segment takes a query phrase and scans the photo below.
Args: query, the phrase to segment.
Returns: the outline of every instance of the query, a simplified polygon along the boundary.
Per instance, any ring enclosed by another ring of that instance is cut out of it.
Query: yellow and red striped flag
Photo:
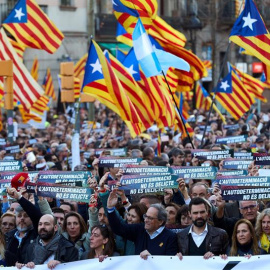
[[[80,79],[76,77],[74,77],[74,98],[77,99],[80,97],[81,87]]]
[[[38,81],[39,73],[38,75],[39,63],[37,57],[34,58],[36,59],[34,59],[32,67],[31,72],[32,77],[37,81]]]
[[[83,86],[83,92],[87,93],[91,95],[104,102],[106,106],[116,109],[115,112],[119,114],[129,127],[132,127],[136,135],[140,134],[141,120],[134,106],[127,95],[109,63],[109,62],[103,54],[100,48],[96,42],[92,40],[90,47],[86,66],[84,79]]]
[[[74,75],[75,77],[79,77],[80,75],[84,75],[85,71],[85,65],[87,60],[88,54],[87,52],[76,64],[74,67]]]
[[[133,30],[137,22],[138,18],[140,18],[144,26],[147,31],[152,24],[152,19],[156,18],[158,5],[156,0],[133,0],[132,2],[128,0],[114,0],[113,3],[114,14],[117,20],[125,29],[128,33],[133,33]]]
[[[236,67],[232,65],[232,67],[241,80],[245,87],[253,97],[258,99],[262,101],[263,102],[267,102],[267,99],[262,95],[265,87],[266,87],[265,83],[255,78],[250,75],[240,71]]]
[[[19,0],[14,8],[6,19],[3,23],[4,28],[17,40],[17,42],[25,47],[27,47],[44,50],[50,53],[54,53],[60,46],[64,37],[63,33],[58,29],[55,25],[42,10],[36,2],[35,0]]]
[[[216,94],[216,98],[219,103],[237,120],[241,117],[249,110],[251,106],[255,101],[251,94],[247,91],[244,85],[234,71],[231,71],[232,83],[232,93],[222,93],[220,92]]]
[[[0,60],[13,60],[13,81],[14,95],[14,99],[18,100],[26,110],[29,110],[32,105],[44,92],[40,86],[33,78],[18,56],[18,55],[13,48],[9,41],[3,28],[0,31]],[[0,79],[3,81],[3,78]]]
[[[52,78],[50,69],[48,68],[43,81],[43,86],[45,90],[45,95],[48,95],[46,96],[53,98],[51,99],[56,100],[55,90],[54,89],[53,80]]]
[[[44,113],[44,111],[48,111],[49,109],[48,105],[49,101],[49,97],[48,97],[45,95],[42,96],[32,105],[31,110],[32,111],[40,115],[43,115]]]
[[[25,111],[22,105],[18,105],[19,110],[21,114],[22,120],[23,123],[27,123],[30,120],[32,120],[36,122],[42,122],[42,118],[34,114],[33,114],[30,112]]]
[[[267,65],[270,65],[270,35],[260,14],[255,4],[252,0],[246,0],[244,9],[239,16],[236,21],[231,31],[229,39],[236,44],[259,59]]]
[[[8,38],[15,51],[16,51],[18,55],[22,62],[23,60],[23,56],[25,51],[25,47],[24,47],[18,43],[18,42],[11,38]]]

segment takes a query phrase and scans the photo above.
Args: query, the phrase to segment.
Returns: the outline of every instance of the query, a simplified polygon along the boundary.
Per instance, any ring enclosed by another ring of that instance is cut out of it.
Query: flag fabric
[[[209,111],[209,110],[211,106],[212,100],[207,91],[202,85],[200,82],[197,82],[195,87],[196,95],[196,109],[200,110]],[[226,123],[226,120],[224,116],[217,107],[215,103],[213,103],[213,109],[219,116],[223,123]]]
[[[140,18],[147,32],[152,36],[161,40],[166,43],[170,43],[174,46],[184,47],[186,42],[186,38],[183,34],[172,27],[157,15],[156,16],[157,6],[156,0],[140,0],[144,7],[147,11],[143,14],[139,14],[140,10],[138,9],[134,9],[134,1],[130,2],[131,1],[114,0],[113,5],[114,13],[116,18],[122,27],[117,27],[117,40],[126,44],[132,46],[129,35],[133,33],[135,26],[137,22],[138,18]],[[136,11],[139,10],[139,12]]]
[[[49,97],[50,97],[54,100],[56,100],[55,90],[54,89],[53,80],[52,78],[50,69],[48,68],[44,78],[43,85],[45,92],[45,94]]]
[[[157,0],[135,0],[131,2],[132,1],[122,0],[113,0],[113,6],[114,14],[117,20],[125,29],[128,33],[132,33],[136,23],[139,17],[142,21],[146,29],[148,29],[152,24],[152,19],[156,17],[158,4],[157,6]]]
[[[212,61],[210,60],[205,60],[203,61],[202,61],[204,65],[207,69],[212,69]]]
[[[32,111],[40,115],[43,115],[44,113],[44,111],[48,111],[49,109],[48,105],[49,101],[49,96],[48,98],[45,94],[42,96],[32,105],[31,110]]]
[[[267,65],[270,65],[270,37],[269,33],[259,12],[255,4],[252,0],[246,0],[244,9],[240,15],[237,19],[231,31],[230,36],[230,40],[246,50],[259,59]]]
[[[266,84],[259,80],[246,73],[242,72],[234,66],[231,66],[230,64],[230,68],[232,68],[236,73],[237,74],[244,85],[245,87],[253,97],[258,99],[262,101],[263,102],[267,102],[267,99],[262,95],[265,87],[266,87]]]
[[[90,47],[86,66],[85,70],[85,74],[83,84],[83,92],[90,94],[98,99],[103,101],[105,105],[115,110],[127,124],[129,126],[133,126],[136,134],[140,133],[141,120],[139,117],[137,112],[129,98],[126,94],[119,80],[116,76],[109,64],[109,62],[103,54],[99,46],[92,40]]]
[[[123,88],[127,94],[134,106],[142,122],[143,126],[142,131],[152,126],[154,122],[154,116],[153,112],[151,108],[151,103],[148,96],[142,90],[132,76],[129,69],[124,66],[126,62],[124,59],[123,64],[110,54],[109,53],[110,64],[113,70],[120,81]]]
[[[118,22],[117,25],[116,38],[118,42],[121,42],[131,47],[133,46],[132,39],[132,34],[127,32],[123,26]]]
[[[79,77],[80,75],[84,75],[85,65],[87,60],[88,54],[87,52],[76,64],[74,67],[74,77]]]
[[[60,46],[64,37],[62,33],[54,24],[42,10],[36,2],[35,0],[19,0],[9,15],[3,23],[4,28],[17,40],[17,42],[25,47],[27,47],[44,50],[50,53],[54,53]]]
[[[22,62],[23,60],[23,56],[25,51],[25,47],[24,47],[18,43],[18,42],[11,38],[8,38],[15,51],[16,51],[18,55]]]
[[[270,88],[270,65],[265,65],[263,62],[263,66],[264,72],[262,75],[264,75],[264,79],[263,76],[261,81],[265,83],[267,88]]]
[[[81,87],[80,79],[76,77],[74,77],[74,98],[77,99],[80,97]]]
[[[34,121],[40,123],[42,122],[42,118],[30,112],[25,111],[22,105],[18,105],[19,110],[21,114],[22,120],[23,123],[27,123],[29,120],[33,120]]]
[[[140,70],[139,63],[136,59],[135,52],[134,53],[134,48],[131,48],[127,55],[122,56],[122,62],[126,69],[128,70],[129,74],[131,74],[136,81],[140,81],[141,79],[140,74]],[[119,61],[121,61],[120,59]]]
[[[159,49],[153,49],[152,44],[148,36],[140,19],[139,18],[132,35],[134,51],[137,59],[138,60],[143,71],[147,77],[155,76],[160,74],[162,70],[165,75],[170,67],[174,67],[178,69],[183,70],[189,72],[190,68],[189,64],[184,60],[174,55]]]
[[[33,64],[31,70],[31,74],[33,78],[37,81],[38,81],[39,73],[38,75],[39,63],[37,57],[36,57],[33,62]]]
[[[13,78],[14,98],[19,101],[20,101],[24,109],[28,110],[32,105],[44,92],[40,86],[32,77],[20,59],[10,43],[3,28],[0,31],[0,60],[13,60]]]
[[[232,70],[231,72],[232,84],[232,93],[217,93],[216,96],[217,101],[231,114],[233,118],[237,120],[244,115],[245,112],[247,112],[255,101],[254,99],[246,89],[244,85],[239,78],[236,73]]]
[[[216,91],[218,93],[232,93],[232,79],[231,72],[230,72],[221,80],[222,81],[218,83]]]
[[[152,47],[152,45],[140,19],[138,19],[138,21],[132,35],[134,51],[137,59],[143,71],[147,78],[148,77],[155,76],[161,74],[162,69],[157,57]]]

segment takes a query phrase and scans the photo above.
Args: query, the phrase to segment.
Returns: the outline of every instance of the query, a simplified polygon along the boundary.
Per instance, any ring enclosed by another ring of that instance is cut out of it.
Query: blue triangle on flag
[[[28,19],[27,18],[28,14],[27,13],[27,9],[26,0],[21,0],[17,2],[17,3],[6,19],[4,20],[3,24],[16,23],[27,23]]]
[[[245,7],[244,9],[237,19],[231,31],[230,36],[246,36],[244,37],[263,35],[268,33],[265,26],[263,21],[257,9],[257,8],[252,0],[246,0],[245,3]]]
[[[133,48],[131,48],[129,52],[125,57],[124,61],[122,62],[123,64],[136,81],[137,81],[141,80],[139,68],[139,63],[136,58],[135,53]]]
[[[88,57],[85,68],[85,74],[82,88],[88,84],[97,80],[104,79],[102,69],[95,46],[94,46],[93,42],[91,42],[89,50]]]
[[[227,74],[223,79],[217,86],[217,91],[215,92],[220,93],[225,93],[229,94],[232,93],[232,79],[231,72]]]

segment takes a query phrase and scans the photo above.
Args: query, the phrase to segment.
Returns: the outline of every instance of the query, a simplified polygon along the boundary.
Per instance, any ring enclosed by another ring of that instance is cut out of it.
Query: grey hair
[[[22,208],[23,207],[19,205],[15,210],[16,215],[17,214],[21,212],[25,212],[26,211]]]
[[[247,202],[245,201],[241,200],[243,201],[239,201],[239,205],[240,209],[242,205],[242,202]],[[258,203],[258,202],[254,200],[254,201],[251,202],[255,202],[257,207]]]
[[[61,143],[63,144],[58,145],[55,152],[57,156],[62,150],[63,152],[66,147],[67,149],[67,144],[65,143]]]
[[[167,212],[165,208],[159,203],[155,203],[157,204],[151,204],[150,207],[152,207],[158,210],[158,214],[157,216],[158,220],[164,221],[163,222],[163,224],[164,226],[167,220]]]

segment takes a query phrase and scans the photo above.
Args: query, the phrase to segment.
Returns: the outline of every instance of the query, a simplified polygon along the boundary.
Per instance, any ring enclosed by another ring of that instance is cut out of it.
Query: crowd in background
[[[216,113],[210,114],[209,127],[202,142],[203,129],[207,121],[207,112],[194,111],[190,124],[194,130],[194,134],[190,141],[188,137],[183,138],[176,129],[167,129],[162,132],[161,155],[157,153],[159,132],[157,127],[152,127],[140,136],[133,138],[122,120],[116,114],[98,104],[95,116],[95,126],[89,129],[81,128],[80,137],[80,164],[74,168],[78,171],[91,171],[92,177],[87,181],[93,192],[90,201],[86,203],[39,197],[28,193],[23,189],[8,188],[2,199],[2,206],[0,244],[0,255],[2,265],[33,268],[38,264],[48,264],[48,268],[53,269],[60,263],[93,258],[97,258],[101,261],[109,256],[140,255],[144,260],[150,255],[177,255],[181,261],[187,255],[203,256],[206,260],[217,255],[225,259],[229,256],[249,256],[269,253],[270,241],[270,212],[268,201],[224,201],[222,197],[220,187],[205,179],[178,179],[178,189],[166,189],[161,193],[156,194],[128,195],[117,187],[110,191],[108,180],[115,180],[118,187],[123,171],[119,168],[101,168],[95,149],[105,149],[100,156],[110,156],[110,149],[127,147],[127,156],[144,160],[140,163],[146,166],[214,166],[221,169],[223,160],[201,160],[192,156],[192,148],[213,150],[226,149],[248,152],[270,152],[270,112],[257,114],[255,110],[246,114],[238,122],[226,115],[226,125],[239,125],[234,129],[226,129]],[[18,124],[17,136],[14,145],[20,145],[21,152],[12,155],[0,150],[0,160],[8,160],[12,156],[23,163],[23,171],[42,171],[46,170],[67,171],[72,169],[68,158],[72,155],[71,148],[73,125],[69,121],[67,115],[57,114],[55,110],[50,110],[47,116],[46,128],[40,130],[30,127],[22,129],[20,113],[16,110],[14,119]],[[216,144],[216,138],[247,134],[247,141],[242,143],[233,143],[226,145]],[[260,167],[251,162],[247,175],[256,176]],[[8,145],[5,113],[2,117],[3,128],[0,137],[6,139]],[[87,110],[81,109],[80,113],[81,123],[87,119]],[[37,142],[29,143],[33,138]]]

